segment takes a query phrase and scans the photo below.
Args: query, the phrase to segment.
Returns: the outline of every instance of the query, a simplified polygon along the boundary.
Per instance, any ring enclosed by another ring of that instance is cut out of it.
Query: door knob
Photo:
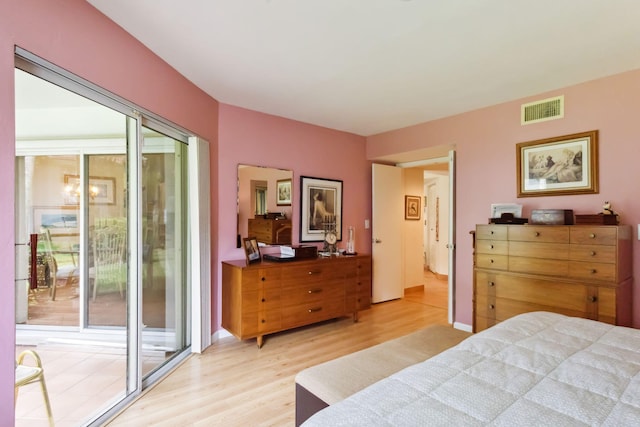
[[[377,238],[376,238],[372,241],[375,243],[382,243],[382,240],[381,240]]]

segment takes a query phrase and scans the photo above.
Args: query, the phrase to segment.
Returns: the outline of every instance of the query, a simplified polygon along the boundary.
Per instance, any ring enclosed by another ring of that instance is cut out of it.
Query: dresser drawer
[[[569,243],[570,239],[569,232],[569,227],[561,226],[536,226],[525,225],[521,226],[510,226],[508,234],[509,241],[545,242],[550,243]]]
[[[497,275],[481,271],[476,272],[475,285],[475,291],[477,296],[478,295],[495,296],[496,291],[497,279]]]
[[[498,280],[502,282],[496,289],[496,293],[497,305],[500,307],[503,302],[507,300],[512,301],[519,301],[524,304],[535,305],[537,310],[542,307],[550,308],[555,312],[560,309],[565,310],[569,310],[583,313],[587,312],[587,304],[591,303],[594,295],[590,287],[583,285],[551,280],[546,280],[526,277],[513,276],[504,278],[498,277]]]
[[[616,246],[588,245],[581,245],[577,244],[575,245],[571,245],[569,249],[569,259],[573,261],[598,262],[599,263],[609,263],[614,264],[617,260]]]
[[[287,269],[286,273],[282,276],[281,281],[283,288],[295,287],[301,284],[314,283],[333,279],[344,278],[346,275],[344,266],[339,266],[335,264],[325,264],[320,262],[293,266]]]
[[[571,261],[569,268],[569,276],[573,278],[582,279],[586,279],[590,281],[596,280],[597,281],[606,281],[610,282],[616,279],[616,267],[614,264],[585,262]]]
[[[535,258],[568,259],[569,245],[570,244],[548,243],[514,241],[509,243],[509,247],[508,254],[511,256]]]
[[[571,244],[578,244],[601,245],[616,245],[617,241],[617,227],[602,227],[582,226],[578,226],[571,229]]]
[[[259,313],[258,320],[258,331],[261,333],[265,333],[274,332],[280,330],[282,326],[282,312],[279,307],[274,309],[265,310]]]
[[[505,255],[498,255],[480,254],[476,254],[476,268],[483,268],[501,270],[506,270],[508,267],[508,261],[509,257]]]
[[[325,281],[318,283],[308,283],[283,289],[281,297],[281,303],[283,307],[295,305],[299,304],[303,304],[335,298],[345,298],[345,289],[344,282],[337,280],[332,281]]]
[[[476,240],[507,240],[508,228],[506,225],[500,225],[491,224],[487,225],[477,225],[476,230]]]
[[[567,277],[569,273],[569,261],[567,260],[547,259],[522,257],[511,257],[510,255],[508,265],[508,270],[512,272],[523,273],[536,274],[548,276],[556,276]]]
[[[475,251],[479,254],[486,254],[507,255],[509,245],[507,241],[491,240],[476,240],[476,246]]]
[[[261,286],[279,286],[281,275],[281,268],[274,267],[272,268],[265,268],[247,269],[242,275],[242,285],[243,291],[247,290],[248,291],[254,290]]]
[[[334,298],[316,302],[303,303],[293,306],[283,307],[282,312],[282,327],[287,328],[308,324],[330,319],[344,315],[345,311],[345,302],[344,298]]]
[[[489,319],[496,319],[496,300],[495,296],[491,296],[479,294],[475,296],[475,305],[476,315]]]

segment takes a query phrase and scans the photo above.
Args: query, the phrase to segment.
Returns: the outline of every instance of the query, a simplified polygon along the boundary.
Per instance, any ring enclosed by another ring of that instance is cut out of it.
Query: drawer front
[[[515,304],[521,304],[535,306],[537,310],[544,306],[548,311],[558,312],[562,310],[578,313],[585,313],[594,310],[587,307],[593,303],[594,292],[591,287],[583,285],[551,280],[545,280],[532,278],[512,276],[501,276],[497,278],[499,285],[496,290],[496,297],[498,308],[505,301]],[[503,321],[507,317],[499,317]]]
[[[306,304],[331,299],[340,298],[345,299],[345,286],[343,281],[337,281],[327,281],[320,283],[309,283],[294,287],[290,287],[283,290],[281,298],[281,302],[283,307]]]
[[[506,225],[501,225],[490,224],[486,225],[476,225],[476,240],[507,240],[508,229]]]
[[[576,226],[571,229],[571,244],[578,244],[601,245],[616,245],[617,241],[617,227],[605,227],[583,226]]]
[[[258,323],[257,328],[260,333],[265,333],[279,331],[282,326],[281,318],[282,320],[282,312],[280,308],[276,309],[265,310],[260,313],[258,317]]]
[[[248,290],[255,290],[262,286],[279,286],[281,277],[281,268],[277,267],[272,268],[244,269],[242,276],[242,283],[243,291]]]
[[[525,225],[521,226],[509,226],[509,241],[522,241],[535,242],[558,243],[569,243],[570,239],[569,234],[569,227],[563,226],[536,226]]]
[[[509,257],[505,255],[496,255],[480,254],[476,254],[476,267],[479,268],[495,269],[500,270],[507,270]]]
[[[479,254],[486,254],[507,255],[509,245],[507,241],[489,240],[477,240],[476,245],[475,251]]]
[[[579,261],[603,263],[609,263],[613,264],[616,263],[616,246],[586,245],[577,244],[575,245],[570,245],[569,252],[569,259],[573,261]]]
[[[344,298],[338,298],[336,299],[328,299],[321,301],[305,303],[289,307],[283,307],[282,312],[282,324],[283,328],[287,328],[305,325],[342,316],[345,314],[345,303]]]
[[[295,287],[300,285],[300,284],[321,282],[338,278],[342,278],[346,276],[346,269],[336,265],[327,263],[318,262],[316,263],[312,263],[293,266],[287,269],[281,279],[283,288]]]
[[[511,257],[510,255],[508,265],[508,270],[512,272],[536,274],[550,276],[554,276],[567,277],[569,273],[569,261],[565,260],[547,259],[520,257]]]
[[[537,311],[548,311],[575,317],[589,318],[595,320],[596,320],[595,310],[591,313],[584,309],[572,309],[564,307],[558,307],[515,300],[502,300],[498,299],[496,305],[496,321],[503,321],[520,314]]]
[[[601,281],[614,281],[616,278],[616,266],[613,264],[570,261],[570,267],[569,276],[573,278],[590,280]]]
[[[265,287],[259,291],[258,302],[260,309],[265,310],[275,309],[279,308],[281,304],[281,300],[282,292],[279,287],[275,288]]]
[[[616,290],[612,288],[606,288],[602,287],[598,289],[598,320],[603,322],[612,324],[616,324],[617,313],[616,308]]]
[[[496,319],[496,300],[495,296],[490,296],[478,294],[475,297],[475,311],[476,315],[489,319]]]
[[[509,255],[511,256],[535,258],[560,259],[568,259],[569,244],[550,243],[530,242],[515,241],[513,242],[509,242]]]
[[[497,275],[485,272],[479,271],[476,272],[475,291],[476,295],[493,296],[494,298],[496,293],[497,279]]]

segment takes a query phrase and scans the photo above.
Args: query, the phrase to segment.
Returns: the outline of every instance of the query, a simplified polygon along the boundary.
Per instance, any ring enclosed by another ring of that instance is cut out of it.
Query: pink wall
[[[244,164],[289,169],[293,171],[292,191],[293,231],[293,244],[299,244],[300,192],[300,176],[307,176],[343,180],[343,234],[349,225],[356,226],[356,252],[370,253],[370,230],[364,230],[364,220],[371,218],[370,207],[371,181],[370,163],[365,158],[365,138],[355,135],[290,120],[220,103],[219,130],[219,161],[218,165],[219,207],[217,214],[220,224],[219,233],[213,237],[221,260],[244,259],[244,252],[236,247],[236,222],[237,164]],[[220,288],[214,290],[213,300],[215,304],[213,311],[214,330],[219,329],[221,320],[220,303]],[[215,275],[220,283],[220,268]]]
[[[83,0],[0,0],[0,117],[0,183],[0,224],[4,224],[0,232],[0,299],[2,306],[0,313],[0,425],[13,426],[13,377],[15,348],[14,291],[14,252],[13,209],[15,125],[14,104],[14,44],[21,47],[186,128],[211,142],[211,164],[217,164],[217,133],[218,103],[188,81],[119,27]],[[212,185],[212,207],[217,210],[217,187]],[[218,226],[215,218],[213,228]]]
[[[528,217],[532,209],[572,209],[579,214],[599,213],[605,200],[611,201],[614,209],[621,214],[622,223],[632,225],[634,254],[634,327],[640,327],[640,245],[637,239],[637,226],[640,222],[640,199],[638,191],[640,172],[638,165],[638,121],[640,93],[640,69],[516,101],[482,109],[366,138],[368,159],[385,155],[445,144],[455,145],[457,160],[456,211],[457,250],[456,261],[456,322],[472,325],[472,246],[469,231],[475,229],[475,224],[487,222],[491,203],[519,203],[524,205],[523,216]],[[599,194],[548,197],[516,198],[516,143],[581,132],[599,129]],[[548,98],[560,94],[565,94],[565,119],[520,126],[520,103]]]

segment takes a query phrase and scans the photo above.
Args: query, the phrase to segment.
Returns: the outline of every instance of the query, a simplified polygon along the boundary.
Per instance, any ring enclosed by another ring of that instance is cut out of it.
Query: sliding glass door
[[[101,94],[19,57],[16,61],[16,272],[16,353],[29,349],[39,353],[45,366],[54,419],[58,423],[76,425],[101,423],[108,412],[123,404],[162,375],[171,361],[183,356],[190,345],[191,291],[188,285],[188,223],[187,135],[122,104],[115,105]],[[16,426],[27,425],[47,415],[22,390],[16,408]]]

